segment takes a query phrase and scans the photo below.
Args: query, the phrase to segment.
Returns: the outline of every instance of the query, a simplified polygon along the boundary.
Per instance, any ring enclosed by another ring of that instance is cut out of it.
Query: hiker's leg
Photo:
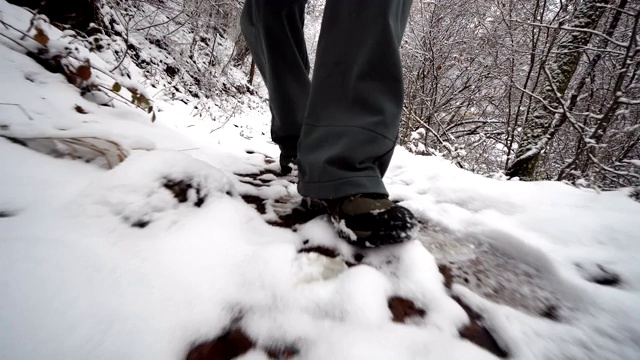
[[[411,5],[411,0],[327,0],[323,19],[308,106],[299,146],[300,194],[314,198],[327,199],[347,196],[359,193],[388,194],[381,180],[388,167],[396,141],[402,109],[403,97],[402,71],[399,48]]]
[[[241,28],[256,64],[265,82],[269,92],[272,121],[271,133],[273,141],[279,145],[282,153],[295,157],[297,153],[297,146],[307,105],[310,86],[309,73],[309,63],[303,30],[306,0],[246,0],[241,17]]]

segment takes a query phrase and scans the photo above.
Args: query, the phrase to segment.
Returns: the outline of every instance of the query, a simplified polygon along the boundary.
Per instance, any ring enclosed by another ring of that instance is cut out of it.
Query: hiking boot
[[[300,199],[300,203],[291,210],[291,215],[295,218],[301,223],[305,223],[314,219],[319,216],[326,215],[327,211],[326,204],[322,201],[314,199],[308,197],[304,197]]]
[[[279,158],[279,162],[281,169],[280,171],[281,175],[289,175],[292,171],[293,170],[292,165],[296,165],[297,156],[283,153],[281,153]]]
[[[333,200],[326,200],[327,209],[340,236],[354,245],[362,247],[374,247],[400,243],[410,240],[417,223],[414,215],[410,210],[389,200],[387,196],[379,194],[360,194]]]

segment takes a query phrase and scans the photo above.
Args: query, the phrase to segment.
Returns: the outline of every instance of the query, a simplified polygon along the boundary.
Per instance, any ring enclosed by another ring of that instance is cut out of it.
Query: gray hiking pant
[[[309,81],[309,63],[303,31],[306,0],[246,0],[241,19],[241,27],[254,59],[269,91],[272,120],[271,137],[285,155],[298,158],[299,174],[298,190],[302,195],[320,199],[331,199],[361,193],[388,194],[382,181],[392,156],[398,132],[403,100],[403,85],[399,47],[409,14],[412,0],[327,0],[318,45],[313,80]]]

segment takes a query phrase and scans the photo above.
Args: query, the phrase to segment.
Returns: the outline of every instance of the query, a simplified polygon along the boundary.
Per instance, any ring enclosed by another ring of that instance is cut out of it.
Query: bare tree
[[[598,24],[610,0],[585,0],[577,5],[575,13],[567,25],[559,23],[559,29],[565,32],[553,49],[553,54],[544,67],[545,75],[541,89],[536,95],[537,101],[525,120],[522,138],[516,154],[516,158],[507,171],[507,176],[533,180],[538,161],[542,152],[561,126],[565,117],[559,115],[562,109],[563,98],[576,71],[585,48],[589,43],[593,34],[593,30]]]

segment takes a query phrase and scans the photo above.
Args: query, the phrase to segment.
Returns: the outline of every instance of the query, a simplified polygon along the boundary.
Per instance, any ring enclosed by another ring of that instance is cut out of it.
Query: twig
[[[588,33],[599,36],[606,39],[613,44],[620,47],[627,47],[629,43],[623,43],[616,40],[596,30],[585,28],[577,28],[565,26],[555,26],[544,24],[526,22],[515,20],[516,22],[527,25],[559,30],[563,30],[573,32],[583,32]]]
[[[28,119],[32,121],[34,120],[28,113],[20,104],[10,103],[0,103],[0,107],[1,105],[8,106],[15,106],[19,108],[28,118]]]
[[[23,48],[28,52],[32,51],[31,50],[17,40],[14,39],[2,33],[0,33],[0,36],[2,36],[18,45],[19,46]]]
[[[7,23],[2,20],[0,20],[0,24],[1,22],[6,27],[10,28],[19,33],[23,35],[23,38],[26,37],[30,38],[31,40],[35,41],[35,39],[27,33]]]
[[[186,7],[183,6],[183,9],[176,15],[163,22],[139,28],[133,29],[136,31],[141,31],[168,24],[176,19],[186,11]]]
[[[417,121],[436,137],[436,138],[443,146],[449,153],[452,157],[454,155],[453,154],[447,143],[442,140],[442,139],[432,128],[416,115],[411,112],[405,107],[405,111],[408,113],[411,118]]]

